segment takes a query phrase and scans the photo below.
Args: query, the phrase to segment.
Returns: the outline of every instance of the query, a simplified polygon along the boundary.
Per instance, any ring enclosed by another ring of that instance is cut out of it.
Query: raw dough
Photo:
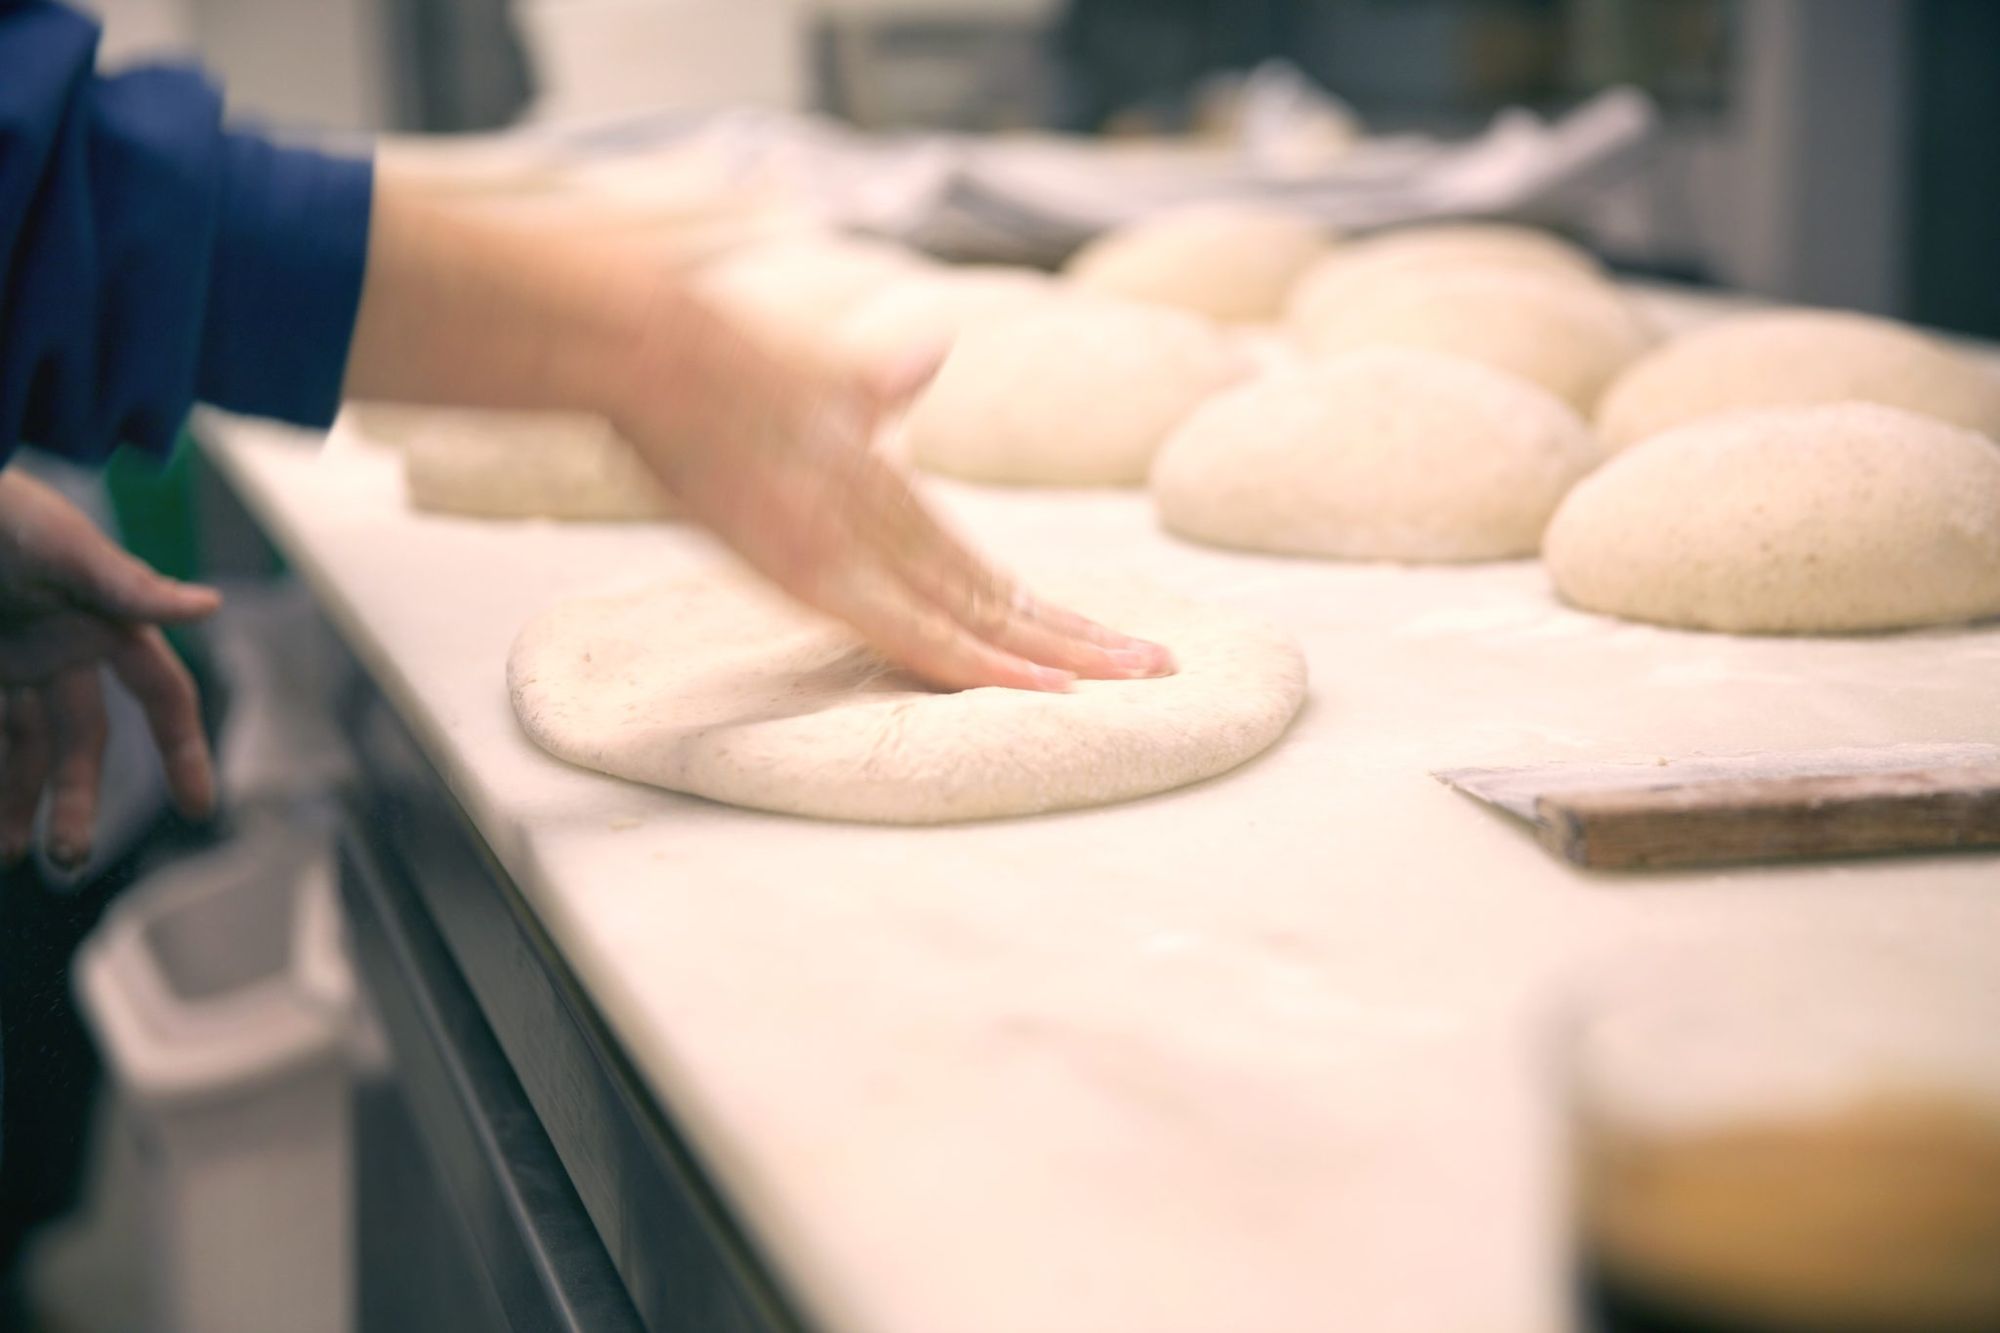
[[[931,385],[918,397],[907,419],[906,436],[913,459],[925,468],[973,480],[1016,484],[1135,485],[1144,481],[1153,455],[1165,437],[1199,402],[1245,373],[1245,357],[1210,323],[1184,311],[1073,295],[1050,301],[1022,314],[967,329]]]
[[[1332,237],[1322,224],[1294,210],[1250,204],[1204,204],[1176,208],[1106,233],[1076,252],[1065,271],[1079,287],[1104,295],[1185,308],[1221,321],[1270,322],[1282,314],[1288,292],[1301,274],[1327,253]]]
[[[1462,356],[1532,380],[1587,414],[1606,384],[1648,348],[1652,334],[1636,312],[1610,285],[1576,274],[1520,268],[1468,268],[1370,285],[1351,302],[1329,310],[1299,330],[1304,341],[1316,354],[1329,355],[1377,344],[1409,346]]]
[[[1838,633],[1959,622],[2000,614],[2000,449],[1983,435],[1898,409],[1863,402],[1745,412],[1707,419],[1651,438],[1618,455],[1573,490],[1551,523],[1543,549],[1560,594],[1580,607],[1638,620],[1743,633]]]
[[[738,249],[699,270],[694,288],[763,337],[788,351],[824,357],[837,355],[837,332],[845,319],[890,282],[930,269],[930,262],[914,252],[886,242],[836,235],[794,238]]]
[[[877,367],[892,366],[899,358],[934,348],[946,349],[967,326],[1020,312],[1051,294],[1055,284],[1044,274],[1028,268],[994,265],[973,266],[922,273],[894,280],[863,302],[841,323],[836,338],[842,353],[859,365]]]
[[[1380,284],[1472,268],[1523,270],[1599,279],[1603,269],[1589,253],[1553,234],[1525,227],[1494,223],[1460,223],[1414,226],[1379,233],[1338,247],[1309,269],[1294,286],[1289,303],[1289,318],[1300,327],[1311,327]]]
[[[938,694],[887,668],[845,631],[732,574],[658,585],[635,594],[576,600],[541,615],[520,633],[509,659],[509,684],[517,715],[534,741],[570,763],[727,803],[821,818],[891,823],[939,823],[1093,806],[1172,789],[1233,768],[1273,744],[1305,696],[1305,662],[1291,639],[1260,623],[1135,585],[1097,584],[1063,598],[1086,614],[1169,645],[1179,658],[1179,674],[1155,680],[1081,683],[1068,695],[991,688]]]
[[[450,414],[448,409],[370,400],[348,399],[341,405],[338,424],[343,436],[362,443],[397,449],[404,448],[412,437],[429,426],[440,416]]]
[[[1467,360],[1412,349],[1376,347],[1254,382],[1211,399],[1172,435],[1155,461],[1151,480],[1165,526],[1189,538],[1229,547],[1358,559],[1476,560],[1533,554],[1551,513],[1568,489],[1599,461],[1599,451],[1582,420],[1566,405],[1536,385]]]
[[[1899,407],[2000,437],[2000,378],[1934,338],[1896,322],[1848,312],[1793,310],[1735,316],[1677,338],[1637,361],[1608,389],[1598,407],[1597,424],[1606,445],[1615,449],[1698,418],[1733,409],[1786,406],[1857,400]]]
[[[1252,374],[1263,375],[1304,368],[1315,360],[1284,325],[1258,324],[1230,326],[1225,330]]]
[[[601,419],[581,415],[528,412],[433,411],[404,449],[406,490],[412,507],[423,510],[490,518],[538,517],[571,520],[645,520],[672,517],[678,507],[623,440]]]

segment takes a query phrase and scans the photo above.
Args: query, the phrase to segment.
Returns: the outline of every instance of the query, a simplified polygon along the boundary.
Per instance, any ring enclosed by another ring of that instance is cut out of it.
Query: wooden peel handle
[[[1569,861],[1596,869],[1657,868],[1886,853],[2000,847],[2000,762],[1974,765],[1828,776],[1712,780],[1629,789],[1549,794],[1538,799],[1536,807],[1543,841]]]

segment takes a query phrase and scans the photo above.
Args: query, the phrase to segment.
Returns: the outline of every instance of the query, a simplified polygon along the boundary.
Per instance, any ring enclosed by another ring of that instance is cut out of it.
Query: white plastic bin
[[[309,822],[257,823],[214,853],[173,864],[115,905],[78,955],[77,988],[136,1148],[146,1327],[164,1333],[346,1333],[353,1323],[350,1097],[357,1004],[342,948],[327,836]]]

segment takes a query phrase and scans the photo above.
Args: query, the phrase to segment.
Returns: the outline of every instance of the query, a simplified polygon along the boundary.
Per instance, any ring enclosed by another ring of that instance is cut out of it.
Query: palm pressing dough
[[[1549,516],[1568,489],[1600,460],[1597,446],[1577,414],[1543,388],[1473,362],[1412,349],[1377,347],[1262,379],[1212,398],[1174,433],[1155,460],[1151,483],[1166,527],[1191,539],[1229,547],[1344,558],[1437,561],[1491,559],[1534,554]]]
[[[1865,402],[1741,412],[1707,419],[1650,438],[1616,456],[1572,491],[1549,526],[1544,548],[1548,568],[1561,595],[1577,606],[1636,620],[1739,633],[1839,633],[1960,622],[2000,614],[2000,448],[1983,435],[1899,409]]]
[[[1317,355],[1333,355],[1372,345],[1408,346],[1461,356],[1534,381],[1587,414],[1606,385],[1651,344],[1651,330],[1615,288],[1587,276],[1522,268],[1468,268],[1369,284],[1351,300],[1326,309],[1298,327],[1303,342]]]
[[[1272,745],[1305,697],[1305,665],[1294,642],[1259,622],[1138,586],[1099,584],[1070,599],[1085,614],[1168,645],[1178,657],[1179,674],[1154,680],[1080,682],[1066,695],[990,688],[939,693],[886,666],[845,630],[734,574],[660,584],[629,595],[580,599],[557,607],[526,625],[513,646],[507,671],[514,708],[529,737],[559,758],[606,773],[730,804],[826,819],[921,825],[1095,806],[1168,790],[1232,769]]]
[[[1027,268],[993,265],[973,266],[920,273],[896,279],[862,302],[839,326],[835,339],[843,355],[858,365],[887,368],[912,355],[948,348],[966,327],[1019,312],[1052,293],[1054,282],[1042,273]]]
[[[582,521],[648,520],[674,516],[678,507],[625,441],[602,419],[582,415],[538,412],[438,411],[413,432],[404,449],[406,491],[411,505],[419,510],[491,518],[536,517]]]
[[[1248,204],[1205,204],[1178,208],[1106,233],[1076,252],[1065,268],[1070,280],[1086,290],[1109,296],[1181,307],[1218,320],[1237,322],[1270,322],[1282,314],[1288,292],[1300,275],[1326,254],[1332,238],[1323,226],[1307,216],[1288,209]]]
[[[1017,315],[966,329],[934,380],[915,401],[905,422],[904,436],[914,462],[930,470],[977,481],[1036,485],[1135,485],[1144,482],[1153,455],[1167,435],[1199,402],[1244,374],[1248,359],[1211,323],[1181,310],[1074,296],[1049,301]]]
[[[1288,304],[1289,319],[1306,328],[1353,302],[1370,288],[1467,268],[1522,270],[1582,278],[1602,278],[1602,268],[1588,252],[1550,233],[1526,227],[1495,223],[1459,223],[1412,226],[1379,233],[1344,245],[1328,253],[1301,276],[1291,292]]]
[[[1892,321],[1848,312],[1794,310],[1736,316],[1679,337],[1638,360],[1611,385],[1597,408],[1597,426],[1606,445],[1616,449],[1701,417],[1737,409],[1802,405],[1857,400],[1899,407],[2000,437],[2000,378],[1934,338]]]

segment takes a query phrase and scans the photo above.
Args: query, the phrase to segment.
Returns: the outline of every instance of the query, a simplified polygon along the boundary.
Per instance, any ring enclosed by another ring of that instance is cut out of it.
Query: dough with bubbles
[[[1652,437],[1619,454],[1571,492],[1550,524],[1543,552],[1560,595],[1578,607],[1642,621],[1742,633],[1839,633],[1961,622],[2000,614],[2000,447],[1983,435],[1896,408],[1863,402],[1749,411],[1706,419]]]
[[[1288,636],[1260,622],[1134,584],[1104,582],[1062,591],[1061,600],[1087,614],[1168,645],[1178,657],[1178,674],[1153,680],[1080,682],[1065,695],[992,688],[941,694],[886,666],[847,632],[736,576],[720,575],[561,604],[525,626],[507,664],[512,703],[527,734],[551,753],[584,767],[729,804],[833,820],[920,824],[1020,815],[1106,804],[1176,788],[1236,767],[1277,741],[1303,701],[1306,675],[1302,655]]]
[[[1533,555],[1557,502],[1599,461],[1599,450],[1578,414],[1539,386],[1463,359],[1410,349],[1377,347],[1259,380],[1210,399],[1174,433],[1155,461],[1151,482],[1165,527],[1195,540],[1228,547],[1342,558],[1441,562]]]
[[[1180,307],[1221,321],[1270,322],[1282,314],[1289,291],[1302,274],[1329,251],[1330,232],[1311,217],[1288,209],[1256,204],[1201,204],[1169,210],[1108,232],[1078,250],[1066,267],[1067,276],[1080,287],[1103,295]]]
[[[1738,409],[1863,401],[1898,407],[2000,437],[2000,377],[1939,340],[1897,322],[1849,312],[1790,310],[1734,316],[1676,338],[1633,363],[1608,389],[1597,408],[1597,427],[1607,446],[1616,449],[1705,416]]]
[[[926,469],[971,480],[1030,485],[1137,485],[1145,480],[1153,455],[1168,434],[1199,402],[1246,373],[1246,357],[1212,323],[1180,310],[1092,298],[1068,297],[964,331],[936,378],[913,403],[902,434],[913,461]]]

